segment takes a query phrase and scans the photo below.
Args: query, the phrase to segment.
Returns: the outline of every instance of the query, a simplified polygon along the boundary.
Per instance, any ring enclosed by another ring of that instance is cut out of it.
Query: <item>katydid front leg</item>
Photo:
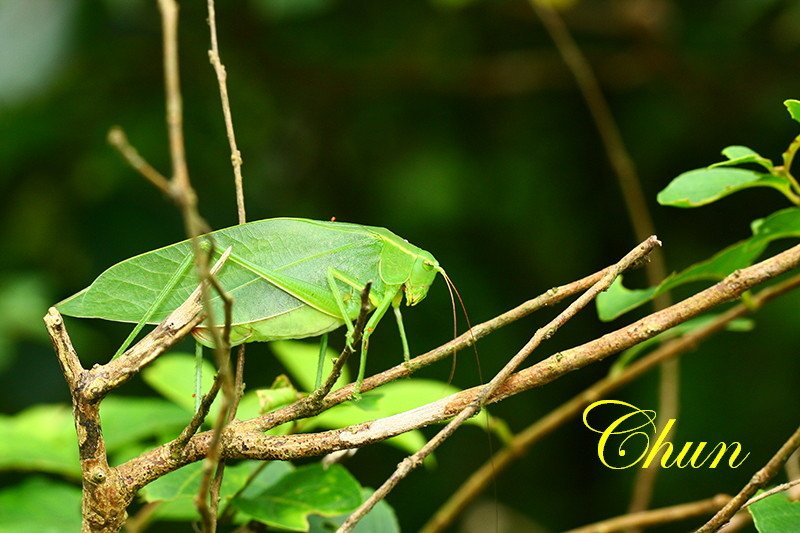
[[[402,315],[400,311],[400,306],[402,299],[402,292],[398,291],[397,295],[392,304],[401,340],[403,351],[404,361],[409,364],[410,360],[410,352],[408,343],[403,323]]]
[[[387,311],[397,295],[400,291],[400,287],[387,287],[387,291],[366,324],[362,336],[362,342],[358,377],[354,386],[353,396],[356,400],[361,398],[360,392],[362,383],[365,376],[365,371],[369,340],[370,337],[378,323]]]

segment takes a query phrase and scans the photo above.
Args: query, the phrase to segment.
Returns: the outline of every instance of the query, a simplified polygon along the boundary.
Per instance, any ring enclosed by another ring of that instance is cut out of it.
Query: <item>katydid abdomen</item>
[[[443,271],[432,255],[383,228],[344,223],[287,218],[279,218],[253,222],[216,231],[209,235],[217,251],[232,248],[230,256],[217,277],[222,287],[233,298],[231,344],[317,336],[345,324],[350,340],[353,330],[353,322],[360,310],[360,294],[367,282],[371,282],[370,303],[375,310],[367,323],[362,340],[359,382],[363,379],[364,365],[370,334],[390,306],[394,307],[403,343],[404,357],[409,356],[399,309],[404,294],[407,305],[414,305],[424,298],[437,273]],[[57,308],[65,315],[143,324],[158,324],[187,298],[199,283],[195,269],[191,267],[192,247],[188,240],[134,257],[113,266],[100,275],[88,288],[58,304]],[[194,334],[204,344],[210,344],[209,324],[202,324]],[[220,298],[212,299],[218,328],[224,315]]]
[[[319,336],[334,330],[344,325],[344,320],[329,315],[306,305],[300,305],[294,309],[281,314],[251,323],[232,325],[230,332],[230,342],[232,346],[248,342],[269,341],[295,339]],[[201,325],[192,331],[193,336],[204,346],[214,347],[213,337],[207,327]]]

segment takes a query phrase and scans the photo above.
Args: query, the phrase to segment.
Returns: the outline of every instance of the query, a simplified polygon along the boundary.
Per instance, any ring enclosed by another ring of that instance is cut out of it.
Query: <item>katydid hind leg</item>
[[[315,383],[314,390],[319,389],[322,384],[322,380],[324,364],[327,353],[328,339],[328,333],[324,333],[321,337],[320,342],[320,348]]]
[[[347,346],[352,349],[352,344],[354,332],[354,326],[352,321],[350,318],[340,290],[337,284],[337,279],[341,279],[340,278],[334,268],[329,268],[326,275],[328,284],[332,295],[335,301],[347,329],[346,340]]]
[[[143,328],[165,301],[172,291],[186,274],[192,262],[193,255],[190,251],[183,259],[164,287],[125,340],[115,353],[112,359],[119,357],[130,345]]]
[[[347,329],[347,346],[352,349],[352,342],[355,329],[353,321],[342,296],[342,292],[336,282],[341,281],[359,292],[363,291],[364,285],[341,272],[333,268],[329,268],[327,272],[327,281],[332,295],[341,314],[342,319]],[[372,305],[377,307],[381,302],[371,291],[369,298]]]

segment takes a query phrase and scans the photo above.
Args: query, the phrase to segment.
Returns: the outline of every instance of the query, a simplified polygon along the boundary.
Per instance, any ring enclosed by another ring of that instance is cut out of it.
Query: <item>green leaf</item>
[[[298,385],[301,390],[308,392],[314,390],[319,354],[319,344],[297,341],[285,340],[272,342],[269,345],[277,358],[286,369]],[[323,380],[329,375],[333,367],[333,361],[339,354],[335,350],[328,348],[323,367]],[[345,385],[350,382],[350,375],[346,366],[335,384],[334,389]]]
[[[73,423],[71,408],[65,405],[36,405],[13,416],[0,415],[0,470],[29,470],[54,473],[80,479],[81,474],[78,456],[77,439]]]
[[[183,353],[171,353],[160,357],[142,372],[143,380],[165,398],[186,410],[190,413],[194,413],[195,397],[195,359],[194,355]],[[213,383],[216,370],[212,364],[204,359],[202,366],[202,390],[204,394],[209,391]],[[211,421],[216,420],[216,416],[219,405],[219,398],[212,405],[207,420]]]
[[[786,107],[791,117],[791,118],[800,123],[800,101],[794,99],[790,99],[783,102]]]
[[[609,377],[614,377],[618,375],[643,353],[656,346],[674,338],[679,337],[685,334],[705,326],[717,318],[718,315],[710,314],[704,316],[689,320],[644,341],[629,349],[624,351],[617,359],[612,366],[609,372]],[[735,332],[742,332],[751,331],[754,326],[754,322],[749,319],[736,319],[727,323],[725,330]]]
[[[0,531],[7,533],[58,533],[81,530],[81,489],[76,486],[42,477],[33,477],[25,480],[18,485],[0,490]]]
[[[710,165],[709,168],[713,168],[727,166],[733,166],[747,164],[757,164],[761,166],[770,173],[774,168],[773,163],[769,160],[748,147],[735,145],[724,148],[721,153],[728,158],[728,160]]]
[[[439,381],[418,379],[390,382],[376,390],[365,394],[361,401],[344,403],[331,408],[309,420],[310,427],[340,428],[394,415],[438,400],[460,391],[456,387]],[[426,440],[420,431],[411,431],[383,441],[410,453],[416,452],[425,444]],[[486,414],[483,410],[479,415],[471,418],[466,423],[486,429]],[[369,399],[370,403],[365,404]]]
[[[765,173],[756,172],[748,169],[719,167],[698,169],[686,172],[678,176],[663,190],[657,195],[657,200],[660,204],[686,208],[706,205],[738,191],[754,187],[770,187],[776,189],[789,198],[792,198],[791,183],[784,178]]]
[[[0,324],[0,371],[11,365],[17,354],[18,341],[27,340],[45,341],[47,337],[45,329],[41,327],[41,317],[49,306],[50,300],[46,283],[38,276],[27,273],[25,274],[12,274],[0,276],[0,316],[4,317]]]
[[[319,463],[300,467],[283,477],[276,483],[254,496],[244,496],[236,498],[232,503],[237,509],[254,519],[270,526],[295,531],[308,531],[310,527],[309,520],[310,515],[335,516],[353,511],[362,501],[360,484],[338,463],[325,470]]]
[[[178,433],[188,422],[191,418],[192,412],[166,401],[156,398],[122,397],[116,396],[106,398],[102,403],[101,415],[106,445],[109,452],[113,452],[127,445],[149,438]]]
[[[760,533],[782,533],[800,530],[800,501],[790,501],[787,497],[785,493],[778,493],[752,504],[747,508],[753,517],[754,522],[757,529]]]
[[[161,477],[143,488],[140,494],[145,502],[161,502],[154,514],[154,520],[192,520],[197,518],[197,511],[194,501],[199,489],[199,483],[202,476],[202,462],[196,462]],[[264,463],[256,461],[246,461],[236,465],[226,467],[220,492],[220,508],[221,512],[235,495],[243,488],[250,478]],[[259,480],[256,486],[267,487],[275,483],[293,469],[289,463],[277,461],[268,463],[252,482]]]
[[[800,208],[793,207],[778,211],[765,218],[754,221],[751,225],[752,237],[730,246],[724,249],[709,259],[695,264],[676,274],[670,276],[657,286],[646,289],[629,289],[624,287],[621,275],[606,292],[600,294],[596,300],[598,315],[603,321],[610,321],[646,303],[660,294],[691,282],[704,281],[719,281],[736,270],[751,265],[764,251],[772,241],[787,238],[800,238]]]
[[[650,300],[656,292],[659,287],[654,287],[647,289],[628,289],[623,284],[623,276],[618,276],[612,283],[607,290],[599,294],[596,299],[596,302],[599,318],[604,321],[610,321]]]
[[[384,499],[377,503],[373,509],[358,522],[353,530],[356,533],[400,533],[400,529],[395,512]],[[349,514],[332,517],[311,516],[309,520],[310,524],[310,533],[328,533],[337,529],[347,518]],[[372,489],[362,488],[362,498],[364,502],[371,496],[374,491]]]

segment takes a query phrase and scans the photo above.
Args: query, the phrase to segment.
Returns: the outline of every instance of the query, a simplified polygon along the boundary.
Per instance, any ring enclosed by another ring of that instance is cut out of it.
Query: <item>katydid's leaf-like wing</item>
[[[727,247],[709,259],[695,264],[678,273],[671,275],[657,286],[646,289],[627,289],[622,282],[622,277],[618,277],[606,292],[600,294],[596,300],[599,318],[605,321],[610,321],[644,304],[660,294],[687,283],[699,281],[718,281],[740,268],[748,267],[760,256],[772,241],[787,238],[800,238],[800,208],[788,208],[776,212],[764,219],[755,221],[752,225],[753,237]]]
[[[318,288],[321,293],[329,293],[326,276],[329,268],[335,268],[355,280],[381,282],[376,276],[383,241],[369,228],[352,224],[282,218],[264,220],[227,228],[209,234],[217,251],[216,258],[222,250],[232,246],[232,254],[217,277],[234,302],[232,325],[245,324],[286,314],[312,304],[294,296],[284,287],[279,287],[245,266],[247,263],[257,265],[259,269]],[[145,316],[191,252],[191,243],[187,240],[122,261],[105,271],[86,289],[56,305],[64,315],[136,323]],[[189,268],[146,322],[153,324],[159,323],[184,301],[199,284],[194,268]],[[223,314],[221,302],[215,295],[214,302],[217,320],[221,323]],[[341,285],[346,298],[357,297],[357,290]]]

